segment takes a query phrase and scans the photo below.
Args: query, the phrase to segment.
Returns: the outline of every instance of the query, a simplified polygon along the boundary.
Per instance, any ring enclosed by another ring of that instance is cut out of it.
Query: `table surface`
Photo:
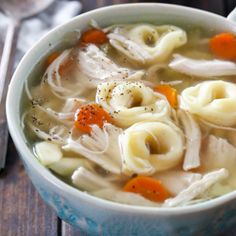
[[[0,236],[25,236],[44,235],[49,236],[53,235],[64,236],[70,236],[74,235],[79,236],[86,235],[77,229],[60,220],[52,209],[46,205],[45,205],[26,174],[11,139],[9,138],[7,157],[6,168],[0,174]],[[236,0],[168,0],[164,1],[156,1],[157,2],[178,4],[206,10],[225,16],[236,6]],[[145,2],[155,2],[155,1],[115,0],[82,0],[83,8],[83,12],[108,5],[124,3]],[[236,229],[232,229],[230,232],[223,234],[226,235],[236,235]]]

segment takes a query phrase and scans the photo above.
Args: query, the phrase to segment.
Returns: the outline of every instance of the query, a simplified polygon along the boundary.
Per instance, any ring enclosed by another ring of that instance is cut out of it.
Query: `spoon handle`
[[[0,65],[0,169],[4,168],[5,166],[6,154],[7,150],[8,136],[8,131],[6,117],[6,112],[5,105],[7,92],[11,77],[14,61],[14,56],[16,48],[16,42],[19,27],[19,22],[10,19],[8,25],[4,44],[1,62]]]

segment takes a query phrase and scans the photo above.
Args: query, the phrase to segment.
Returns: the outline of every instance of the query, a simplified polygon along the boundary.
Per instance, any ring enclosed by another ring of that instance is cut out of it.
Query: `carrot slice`
[[[75,120],[74,125],[75,123],[75,127],[84,132],[89,133],[91,130],[91,125],[95,124],[102,128],[105,122],[112,123],[112,118],[102,107],[97,104],[88,104],[80,107],[79,111],[76,113]]]
[[[162,202],[166,200],[166,199],[170,197],[170,195],[163,185],[160,181],[150,177],[144,176],[137,176],[126,183],[123,189],[124,191],[129,192],[135,193],[139,194],[148,199],[152,201],[158,202]]]
[[[213,37],[210,41],[209,46],[213,54],[217,57],[224,59],[233,60],[231,59],[236,59],[236,37],[231,33],[222,33]]]
[[[67,58],[60,64],[59,69],[59,74],[62,76],[70,75],[71,72],[70,71],[72,70],[76,63],[75,59],[73,57],[69,57]]]
[[[106,35],[102,30],[96,29],[91,29],[86,31],[82,34],[81,39],[81,41],[82,45],[90,43],[97,44],[103,44],[107,42],[108,40],[108,39]]]
[[[70,70],[72,69],[75,64],[75,59],[71,56],[67,58],[62,62],[61,63],[59,67],[59,73],[62,77],[63,76],[70,74]],[[54,52],[50,55],[49,55],[46,61],[46,65],[47,67],[60,56],[61,53],[59,52]],[[53,76],[54,80],[56,78],[55,73]]]
[[[168,85],[157,85],[154,89],[154,91],[158,92],[166,96],[167,99],[170,104],[173,108],[177,108],[178,104],[177,94],[177,90],[172,87]]]
[[[49,55],[46,61],[47,68],[56,58],[58,58],[60,54],[59,52],[54,52],[50,55]]]

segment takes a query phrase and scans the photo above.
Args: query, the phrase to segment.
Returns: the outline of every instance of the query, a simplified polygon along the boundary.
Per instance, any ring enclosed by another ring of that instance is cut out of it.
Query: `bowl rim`
[[[25,74],[24,69],[26,63],[37,50],[38,45],[48,43],[47,39],[55,33],[73,22],[76,22],[82,19],[86,16],[91,16],[98,13],[114,10],[125,8],[132,8],[136,7],[140,8],[145,7],[159,7],[167,9],[188,11],[189,13],[202,15],[214,18],[226,23],[227,24],[231,24],[235,27],[234,23],[229,21],[225,17],[209,12],[189,7],[172,4],[156,3],[130,3],[128,4],[120,4],[103,7],[90,11],[86,12],[75,17],[63,24],[58,26],[51,30],[34,44],[27,52],[22,59],[16,69],[12,78],[8,91],[6,103],[6,108],[7,120],[10,134],[23,160],[29,164],[33,171],[40,172],[41,177],[46,181],[53,185],[61,191],[66,192],[74,197],[82,200],[85,202],[89,202],[101,208],[126,213],[140,213],[150,215],[171,215],[185,214],[207,210],[219,206],[236,199],[236,190],[216,198],[192,205],[173,207],[175,208],[162,208],[156,207],[136,206],[114,202],[96,197],[73,187],[59,179],[46,168],[39,163],[30,149],[24,141],[24,135],[22,127],[18,123],[18,117],[20,117],[19,111],[16,111],[17,106],[13,106],[14,102],[19,105],[20,101],[15,102],[15,97],[20,99],[23,91],[18,92],[18,98],[14,91],[17,91],[19,84],[23,84],[27,77],[20,76],[21,74]],[[23,78],[21,81],[19,77]]]

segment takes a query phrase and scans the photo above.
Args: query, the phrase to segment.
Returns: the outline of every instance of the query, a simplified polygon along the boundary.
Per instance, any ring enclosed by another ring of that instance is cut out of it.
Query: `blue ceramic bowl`
[[[221,233],[233,226],[236,222],[236,192],[232,192],[213,200],[195,205],[182,207],[178,207],[171,209],[164,209],[143,207],[124,205],[100,199],[85,193],[68,185],[57,178],[37,161],[27,144],[20,122],[20,104],[24,83],[32,71],[43,57],[50,51],[64,42],[78,29],[84,29],[92,18],[102,26],[118,23],[137,22],[145,21],[152,22],[179,24],[186,21],[188,25],[197,24],[218,31],[229,31],[236,32],[236,25],[228,19],[211,13],[184,7],[173,5],[144,3],[146,4],[136,4],[118,5],[99,9],[83,14],[60,26],[50,32],[43,38],[26,54],[15,72],[9,88],[7,100],[7,115],[10,133],[21,157],[27,172],[33,183],[43,199],[49,205],[54,208],[60,218],[73,225],[90,235],[120,235],[124,236],[133,235],[137,236],[176,235],[213,235]],[[236,13],[232,13],[229,18],[234,19]]]

